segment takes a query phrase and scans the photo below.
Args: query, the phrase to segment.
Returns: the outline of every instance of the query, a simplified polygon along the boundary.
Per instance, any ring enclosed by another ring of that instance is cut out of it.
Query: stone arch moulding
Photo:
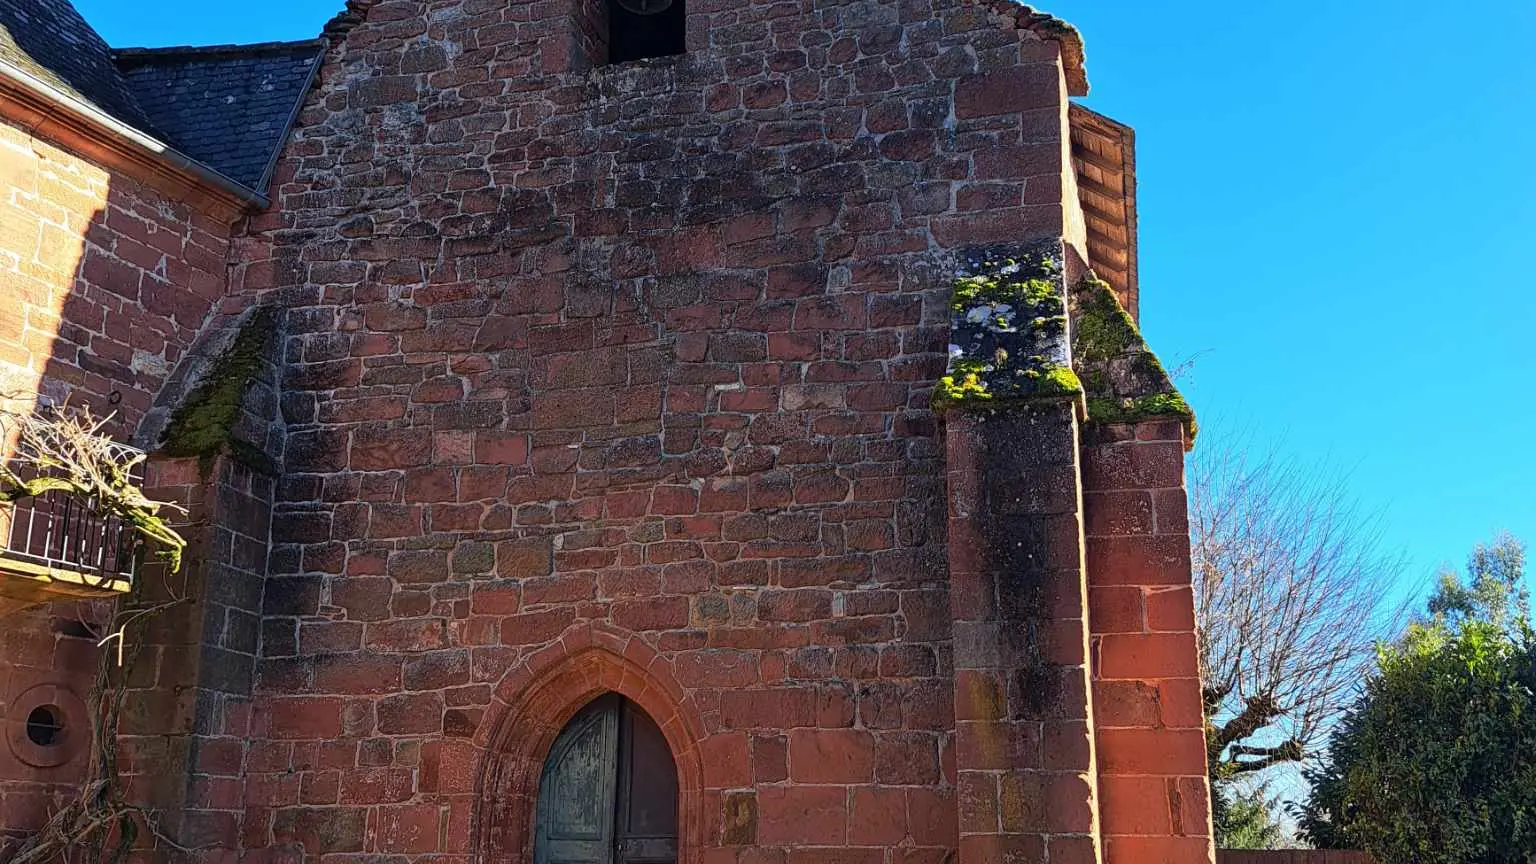
[[[503,678],[473,740],[480,755],[473,811],[473,858],[480,864],[525,864],[532,861],[533,815],[543,764],[557,735],[579,710],[604,692],[618,693],[641,707],[662,730],[678,769],[678,864],[699,864],[706,841],[703,765],[699,750],[704,731],[701,717],[672,674],[671,663],[637,636],[606,625],[577,624],[566,631],[558,640],[520,661]]]

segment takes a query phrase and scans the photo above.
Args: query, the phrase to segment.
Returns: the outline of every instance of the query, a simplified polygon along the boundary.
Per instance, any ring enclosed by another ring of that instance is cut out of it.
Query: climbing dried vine
[[[43,864],[47,862],[114,864],[124,861],[145,831],[166,846],[187,851],[160,830],[153,812],[127,801],[118,774],[118,732],[127,692],[126,682],[141,644],[127,648],[129,627],[141,627],[155,615],[188,600],[167,584],[164,602],[145,602],[141,580],[136,580],[130,593],[116,606],[107,625],[98,634],[98,647],[116,641],[116,651],[104,653],[90,696],[91,745],[87,770],[78,795],[65,802],[38,832],[8,848],[0,845],[0,860],[8,864]],[[52,492],[79,497],[99,512],[120,518],[166,562],[166,574],[179,573],[186,541],[167,519],[165,512],[185,512],[175,504],[149,499],[133,480],[133,472],[146,456],[118,445],[101,431],[110,417],[97,421],[88,410],[65,407],[18,411],[0,408],[0,444],[9,452],[10,460],[0,461],[0,505]]]

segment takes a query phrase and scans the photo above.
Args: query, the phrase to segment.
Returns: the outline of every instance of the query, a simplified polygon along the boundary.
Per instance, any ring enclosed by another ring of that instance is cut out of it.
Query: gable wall
[[[692,2],[688,57],[577,72],[560,45],[573,16],[561,3],[377,4],[332,53],[278,172],[275,207],[240,244],[239,290],[288,304],[287,438],[263,645],[246,842],[279,854],[334,852],[467,855],[519,861],[528,844],[526,785],[486,773],[505,734],[498,716],[522,703],[524,670],[579,638],[645,648],[680,714],[695,715],[702,776],[685,808],[699,827],[688,860],[942,861],[959,846],[940,426],[928,400],[945,363],[952,256],[961,246],[1062,237],[1065,90],[1058,49],[982,10],[951,2],[753,3]],[[580,707],[555,700],[540,725]]]
[[[576,2],[377,2],[334,48],[278,172],[274,207],[233,242],[233,290],[225,297],[223,225],[5,126],[0,217],[9,220],[0,265],[23,313],[0,326],[0,371],[27,389],[99,400],[117,390],[127,438],[199,332],[220,331],[258,300],[284,306],[281,390],[281,435],[250,442],[282,461],[275,483],[218,463],[238,501],[210,532],[209,566],[238,553],[244,607],[204,636],[250,660],[254,603],[263,611],[256,679],[215,680],[191,713],[198,739],[166,778],[155,724],[131,743],[131,774],[180,808],[168,829],[231,860],[362,853],[448,860],[525,861],[541,750],[584,700],[606,689],[625,693],[660,720],[681,765],[686,861],[1055,861],[1206,860],[1209,844],[1198,718],[1184,709],[1194,677],[1185,560],[1114,555],[1120,544],[1155,553],[1185,540],[1178,478],[1148,490],[1111,470],[1128,443],[1090,436],[1079,468],[1071,406],[1051,408],[995,443],[1053,457],[1050,471],[985,485],[1048,501],[1046,556],[1059,579],[1045,649],[1070,698],[1040,700],[1009,623],[973,622],[974,597],[953,598],[953,562],[976,563],[951,488],[969,467],[944,453],[945,423],[927,405],[945,362],[954,256],[974,246],[1064,240],[1074,279],[1086,244],[1069,161],[1061,52],[992,10],[944,0],[690,4],[689,56],[621,67],[584,69]],[[32,673],[80,681],[92,658],[41,608],[8,633]],[[35,818],[55,789],[0,782],[13,829]],[[1120,507],[1156,501],[1155,542]],[[1130,592],[1150,611],[1132,621],[1107,602]],[[205,474],[180,464],[186,500],[198,500]],[[276,488],[267,579],[265,498]],[[1174,449],[1153,434],[1145,452]]]

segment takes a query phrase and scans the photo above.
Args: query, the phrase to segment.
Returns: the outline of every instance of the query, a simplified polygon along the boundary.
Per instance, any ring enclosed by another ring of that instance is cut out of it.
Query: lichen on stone
[[[1059,245],[1049,244],[1022,251],[980,250],[966,257],[953,283],[951,335],[947,370],[934,393],[935,408],[996,409],[1010,403],[1045,398],[1078,397],[1083,388],[1066,360],[1067,312]]]
[[[161,450],[168,455],[178,457],[198,457],[205,467],[219,454],[227,452],[243,463],[258,468],[270,461],[256,446],[235,437],[234,432],[249,385],[265,364],[266,348],[276,328],[277,314],[273,307],[262,307],[253,311],[226,350],[215,359],[195,389],[189,392],[169,418],[162,440]]]
[[[1078,373],[1087,398],[1088,421],[1099,423],[1132,423],[1160,417],[1179,420],[1185,425],[1191,444],[1198,430],[1194,412],[1177,389],[1156,355],[1148,348],[1135,322],[1120,303],[1111,286],[1090,273],[1074,287],[1071,297],[1073,340],[1073,365]]]

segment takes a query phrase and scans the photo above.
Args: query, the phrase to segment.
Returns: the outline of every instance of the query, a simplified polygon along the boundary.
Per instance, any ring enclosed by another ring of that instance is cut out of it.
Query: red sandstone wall
[[[126,441],[224,291],[228,227],[121,176],[111,174],[57,146],[0,123],[0,310],[0,392],[27,394],[41,392],[56,400],[68,396],[74,404],[88,404],[98,414],[119,413],[110,431]]]
[[[956,849],[952,682],[940,441],[928,394],[945,363],[951,250],[966,244],[1061,236],[1062,83],[1057,49],[955,2],[797,6],[740,2],[690,3],[690,56],[645,67],[545,76],[568,60],[527,49],[570,19],[564,4],[471,4],[427,23],[417,3],[380,4],[332,55],[277,176],[277,207],[244,242],[243,290],[291,301],[284,402],[288,436],[274,539],[243,841],[272,854],[371,853],[522,860],[541,748],[584,699],[607,687],[632,696],[662,721],[682,769],[688,861],[943,861]],[[415,43],[423,34],[445,50],[436,58]]]
[[[266,600],[257,710],[232,697],[192,709],[203,736],[189,757],[188,832],[282,855],[361,852],[517,861],[542,750],[581,701],[607,688],[627,693],[662,723],[680,763],[689,860],[938,862],[958,848],[955,682],[938,423],[927,409],[929,385],[944,367],[949,253],[964,245],[1080,234],[1063,198],[1064,104],[1057,50],[958,3],[850,4],[801,15],[780,6],[695,2],[688,58],[638,69],[545,77],[572,64],[566,6],[477,4],[427,25],[414,3],[381,3],[330,62],[280,174],[279,204],[240,245],[239,289],[226,314],[261,296],[291,305],[283,411],[290,431]],[[1092,860],[1100,828],[1108,861],[1203,860],[1210,855],[1202,771],[1187,746],[1198,731],[1198,690],[1178,546],[1183,502],[1170,429],[1149,423],[1145,441],[1094,440],[1083,450],[1099,769],[1092,777],[1083,719],[1060,717],[1037,755],[1042,772],[1072,780],[1071,792],[1001,783],[986,824],[968,824],[965,864],[1044,844],[1016,834],[1054,823],[1051,859]],[[0,372],[23,387],[122,398],[123,431],[132,430],[222,291],[223,227],[0,126],[0,300],[26,313],[0,319]],[[26,646],[0,681],[85,667],[76,637],[54,636],[43,612],[6,636]],[[154,784],[158,753],[149,739],[131,744],[132,782]],[[38,812],[36,790],[0,782],[3,812]],[[1076,809],[1096,781],[1104,812]],[[231,629],[216,643],[250,644]]]
[[[1204,732],[1190,567],[1186,496],[1183,488],[1184,428],[1178,421],[1152,421],[1139,424],[1091,428],[1085,438],[1083,465],[1090,619],[1093,636],[1095,736],[1097,744],[1105,860],[1111,864],[1163,861],[1193,862],[1211,859],[1212,849]]]
[[[91,632],[82,627],[81,620],[95,626],[105,625],[111,613],[97,604],[60,604],[37,606],[7,615],[0,626],[0,731],[0,841],[0,850],[10,834],[31,831],[44,823],[62,796],[79,794],[73,783],[82,775],[89,750],[89,721],[85,701],[97,668],[97,652]],[[55,747],[39,748],[26,737],[26,719],[33,709],[49,705],[61,708],[66,737]]]
[[[0,398],[18,397],[22,409],[38,395],[91,407],[99,417],[118,412],[105,431],[126,442],[223,290],[228,228],[9,124],[0,123]],[[88,742],[83,702],[95,677],[96,651],[82,620],[101,628],[111,619],[106,606],[61,603],[33,607],[0,621],[0,717],[4,717],[4,741],[0,741],[0,833],[40,825],[52,796],[79,792],[70,785],[83,769]],[[31,708],[49,701],[66,709],[65,744],[44,751],[28,744],[23,725]]]
[[[961,862],[1059,861],[1092,863],[1102,860],[1089,677],[1088,636],[1082,548],[1082,503],[1079,486],[1076,407],[1071,400],[1010,406],[995,413],[949,412],[946,433],[951,545],[950,572],[954,626],[957,730],[955,740]]]

